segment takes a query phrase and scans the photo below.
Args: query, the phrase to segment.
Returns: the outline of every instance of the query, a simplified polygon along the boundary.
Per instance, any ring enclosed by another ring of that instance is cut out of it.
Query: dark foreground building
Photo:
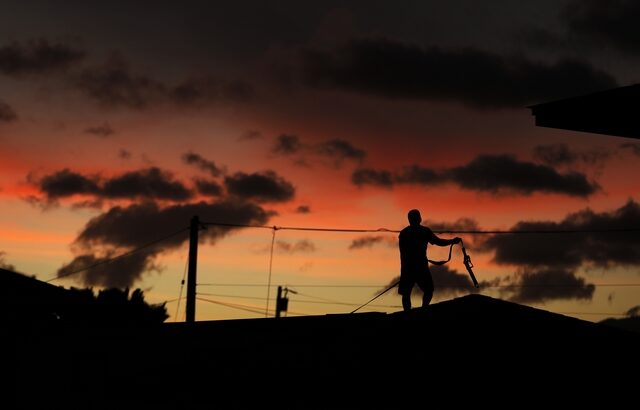
[[[418,309],[390,314],[373,313],[199,322],[194,324],[172,323],[149,327],[76,327],[54,326],[15,333],[8,338],[12,344],[5,352],[9,365],[4,368],[14,384],[6,399],[15,402],[15,408],[108,409],[138,408],[151,409],[226,409],[285,408],[289,409],[412,408],[535,408],[578,407],[606,401],[607,408],[630,408],[629,398],[637,402],[637,372],[640,361],[640,334],[588,322],[480,295],[470,295]]]

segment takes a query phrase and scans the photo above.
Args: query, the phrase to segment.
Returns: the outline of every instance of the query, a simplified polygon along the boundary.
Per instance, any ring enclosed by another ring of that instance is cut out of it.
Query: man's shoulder
[[[429,235],[433,233],[431,229],[430,228],[423,225],[413,226],[409,225],[401,230],[399,236],[406,235],[417,235],[415,234],[422,235],[427,234]]]

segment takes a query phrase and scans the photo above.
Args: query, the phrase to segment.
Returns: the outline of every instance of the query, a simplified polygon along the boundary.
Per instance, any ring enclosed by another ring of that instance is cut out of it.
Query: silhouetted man
[[[399,292],[402,296],[402,302],[403,308],[406,312],[411,309],[411,292],[416,283],[424,293],[423,297],[422,306],[425,307],[429,305],[433,295],[434,287],[431,273],[429,268],[427,256],[427,247],[429,243],[439,246],[447,246],[461,242],[461,238],[457,237],[449,240],[440,238],[434,234],[430,228],[421,225],[422,218],[418,209],[412,209],[408,213],[409,226],[405,227],[399,234],[399,246],[401,262],[401,272],[399,286]]]

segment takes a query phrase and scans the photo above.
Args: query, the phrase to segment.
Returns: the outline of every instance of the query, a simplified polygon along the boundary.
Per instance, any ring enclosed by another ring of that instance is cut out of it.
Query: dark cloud
[[[15,265],[11,264],[6,261],[6,252],[2,251],[0,251],[0,269],[10,270],[15,272],[16,270]]]
[[[112,261],[110,259],[116,256],[115,251],[110,251],[104,256],[97,256],[92,253],[78,255],[71,261],[60,268],[57,273],[58,277],[63,277],[71,275],[76,271],[83,270],[79,280],[87,287],[100,286],[111,288],[113,287],[123,289],[131,286],[136,282],[140,280],[145,272],[156,270],[160,270],[154,263],[155,254],[136,253],[124,258],[119,258]]]
[[[576,268],[581,265],[586,264],[602,267],[619,266],[640,266],[640,238],[636,232],[597,232],[604,230],[621,230],[640,227],[640,205],[631,199],[625,205],[613,211],[597,213],[588,208],[568,215],[560,222],[546,221],[537,221],[519,222],[510,229],[514,231],[581,231],[573,234],[552,234],[528,233],[505,235],[496,235],[489,238],[482,245],[484,250],[494,252],[494,262],[503,265],[523,266],[532,269],[563,269]]]
[[[93,209],[100,210],[102,209],[104,205],[104,201],[102,199],[98,198],[99,199],[91,199],[78,201],[71,204],[71,209],[77,210],[80,209]]]
[[[82,195],[93,195],[98,194],[100,190],[97,177],[87,177],[66,168],[53,174],[45,176],[36,182],[41,192],[45,194],[48,200],[54,200],[60,198],[67,197],[79,194]],[[34,183],[33,177],[29,176],[27,179]]]
[[[115,133],[115,131],[111,126],[110,124],[105,122],[103,124],[86,128],[84,131],[86,133],[98,136],[99,137],[105,138]]]
[[[181,182],[173,180],[172,174],[155,167],[131,172],[129,172],[105,181],[100,192],[101,196],[109,198],[145,198],[164,199],[178,201],[189,199],[193,196],[192,192],[184,186]]]
[[[223,195],[223,189],[221,185],[215,181],[209,180],[199,179],[195,179],[195,183],[197,191],[201,194],[207,196],[217,197]]]
[[[360,162],[366,157],[366,153],[364,150],[354,147],[350,142],[339,139],[334,139],[332,140],[326,141],[319,144],[315,147],[316,152],[320,155],[327,157],[333,160],[336,166],[340,166],[344,160],[354,160]]]
[[[595,285],[587,283],[583,278],[576,277],[574,273],[560,269],[554,270],[525,271],[503,278],[479,282],[479,288],[474,287],[468,274],[459,272],[455,269],[451,269],[446,265],[430,265],[430,270],[432,274],[434,285],[434,298],[451,297],[477,292],[488,289],[499,289],[500,297],[519,303],[542,303],[554,300],[579,299],[591,300],[595,290]],[[423,294],[419,287],[415,286],[413,292],[417,295]],[[400,277],[395,277],[388,286],[398,281]]]
[[[459,273],[457,270],[451,269],[446,265],[430,265],[430,269],[434,284],[434,298],[438,298],[454,296],[458,295],[478,292],[478,290],[474,287],[468,274],[464,273]],[[393,284],[399,281],[400,277],[398,276],[391,280],[385,288],[380,290],[381,292]],[[417,285],[413,289],[414,294],[419,295],[423,293]],[[480,290],[490,282],[480,282]]]
[[[476,231],[480,229],[478,225],[477,221],[471,218],[464,218],[460,218],[453,222],[438,222],[427,220],[423,221],[423,225],[430,227],[434,232],[443,232],[466,231]]]
[[[640,305],[638,305],[631,308],[625,312],[625,315],[628,317],[640,317]]]
[[[180,182],[173,179],[172,174],[155,167],[129,172],[104,180],[96,176],[87,176],[65,169],[43,177],[37,180],[32,175],[28,176],[28,180],[37,187],[45,196],[47,201],[54,201],[60,198],[76,195],[90,195],[103,199],[131,199],[138,198],[171,200],[178,201],[191,198],[194,194]]]
[[[446,175],[429,168],[425,168],[415,165],[405,167],[399,172],[394,175],[394,183],[405,184],[432,185],[441,183],[446,180]]]
[[[174,86],[164,83],[146,75],[133,73],[129,65],[121,56],[113,55],[103,65],[86,68],[76,77],[75,86],[89,97],[106,107],[117,107],[121,106],[136,109],[144,109],[160,103],[171,103],[179,107],[195,107],[206,106],[218,101],[231,102],[244,102],[253,98],[254,90],[249,84],[239,81],[230,82],[207,76],[189,78]]]
[[[58,270],[58,277],[67,275],[71,272],[88,267],[109,257],[138,248],[178,231],[182,227],[187,228],[192,217],[197,214],[202,221],[222,221],[232,224],[263,224],[268,221],[269,213],[259,206],[248,202],[235,200],[223,200],[212,203],[203,202],[175,205],[162,208],[152,202],[148,202],[123,207],[117,206],[89,220],[74,242],[74,249],[77,253],[76,257]],[[141,251],[107,264],[78,273],[77,278],[86,285],[100,285],[108,287],[122,287],[131,286],[147,271],[157,269],[155,262],[157,256],[162,253],[179,247],[188,241],[188,231],[186,230]],[[200,232],[201,241],[215,242],[236,228],[216,226],[211,226]]]
[[[298,136],[293,135],[281,134],[277,139],[275,144],[272,149],[272,152],[276,154],[286,155],[290,155],[295,154],[301,151],[303,147]]]
[[[546,164],[554,167],[557,166],[571,164],[577,160],[577,155],[570,150],[567,144],[561,143],[562,144],[541,145],[534,147],[534,151],[533,155],[535,159]]]
[[[565,60],[552,64],[546,64],[529,60],[521,56],[508,57],[472,48],[449,50],[436,47],[422,48],[385,39],[362,39],[353,41],[348,45],[330,52],[308,50],[303,53],[302,71],[306,82],[309,86],[336,88],[393,99],[416,99],[442,101],[457,101],[474,108],[521,108],[530,102],[550,100],[570,95],[578,95],[615,87],[617,82],[611,75],[595,69],[585,61]]]
[[[640,143],[624,143],[620,145],[621,150],[622,149],[631,151],[634,155],[640,156]]]
[[[289,156],[298,155],[297,165],[305,165],[309,162],[307,157],[314,156],[330,160],[333,166],[339,168],[345,161],[350,160],[361,163],[366,156],[366,151],[356,147],[348,141],[341,139],[333,139],[324,141],[314,144],[304,144],[297,135],[281,134],[277,139],[271,150],[274,154]]]
[[[203,171],[207,172],[213,176],[213,177],[217,177],[223,174],[224,170],[216,165],[213,161],[208,160],[204,158],[200,155],[192,152],[188,152],[182,155],[182,160],[187,164],[192,165],[198,168]]]
[[[119,158],[124,159],[130,159],[132,155],[130,151],[124,149],[120,149],[118,154]]]
[[[77,78],[75,85],[85,94],[105,107],[115,107],[122,106],[137,109],[142,109],[162,100],[168,92],[165,85],[149,77],[131,73],[128,63],[120,57],[113,56],[103,65],[84,69]]]
[[[0,122],[10,122],[15,121],[18,117],[14,109],[8,104],[2,101],[0,101]]]
[[[396,239],[387,236],[379,235],[370,235],[366,236],[363,236],[353,239],[349,247],[349,250],[355,250],[367,248],[371,248],[376,245],[383,244],[389,247],[397,247],[398,245]]]
[[[446,265],[431,265],[430,268],[435,286],[434,296],[450,296],[478,291],[473,285],[472,281],[467,273],[459,273],[456,269],[451,269]],[[487,282],[480,282],[481,289],[485,285],[487,285]]]
[[[525,43],[537,49],[543,49],[562,50],[567,47],[567,39],[561,34],[545,29],[537,27],[528,27],[519,31],[516,35],[517,40]]]
[[[295,212],[301,214],[308,214],[312,211],[311,210],[310,206],[306,205],[301,205],[297,207]]]
[[[294,243],[290,243],[285,241],[276,241],[276,248],[279,252],[291,254],[296,253],[306,253],[315,252],[316,248],[313,242],[312,242],[307,239],[303,239],[298,241]]]
[[[504,279],[500,281],[502,288],[501,293],[507,295],[510,300],[520,303],[543,303],[551,300],[570,299],[584,299],[588,300],[592,299],[595,289],[595,285],[587,283],[584,279],[577,276],[569,270],[549,268],[541,270],[526,270],[515,275]]]
[[[385,187],[391,187],[397,184],[414,184],[428,186],[449,182],[455,183],[464,189],[494,193],[513,193],[529,195],[535,192],[555,193],[581,197],[586,197],[596,192],[600,187],[594,182],[589,182],[584,174],[578,172],[558,173],[553,167],[520,161],[509,155],[482,155],[463,166],[440,170],[435,170],[421,167],[417,165],[408,166],[393,174],[389,171],[366,168],[357,169],[352,175],[352,182],[357,186],[370,185]]]
[[[294,186],[289,182],[271,170],[258,173],[253,173],[249,174],[242,172],[238,172],[225,178],[224,182],[228,193],[241,198],[255,200],[261,202],[285,202],[293,199],[295,192]]]
[[[247,130],[238,137],[239,142],[240,141],[248,141],[252,140],[261,139],[263,138],[263,136],[259,131],[255,130]]]
[[[353,171],[351,179],[353,184],[358,186],[371,185],[390,188],[394,185],[394,181],[393,176],[390,171],[381,170],[377,170],[369,168],[360,168]]]
[[[463,188],[494,193],[505,190],[527,195],[536,192],[540,192],[564,194],[571,196],[586,197],[596,192],[599,188],[597,184],[588,181],[584,174],[576,172],[561,174],[551,167],[516,160],[514,157],[506,155],[484,155],[478,157],[463,167],[452,168],[448,171],[449,177]]]
[[[12,76],[19,76],[35,74],[45,74],[50,72],[64,70],[84,59],[85,52],[60,43],[51,43],[44,39],[36,39],[23,44],[16,42],[0,47],[0,73]]]
[[[588,151],[582,151],[572,150],[566,143],[557,143],[559,144],[539,145],[534,147],[533,154],[534,159],[553,167],[566,166],[570,166],[578,163],[582,163],[595,166],[600,165],[611,156],[611,152],[604,148],[593,149]]]
[[[633,0],[573,0],[567,4],[561,13],[560,18],[567,26],[571,35],[602,46],[614,47],[625,52],[636,54],[640,45],[640,32],[637,27],[640,19],[640,4]]]
[[[251,100],[255,93],[253,88],[248,84],[240,81],[230,82],[225,82],[212,77],[193,77],[185,80],[180,84],[169,90],[169,99],[173,102],[181,106],[204,106],[218,101],[245,102]]]

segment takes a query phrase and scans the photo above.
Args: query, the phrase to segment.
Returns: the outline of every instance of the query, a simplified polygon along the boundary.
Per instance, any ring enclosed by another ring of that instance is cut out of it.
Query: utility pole
[[[188,271],[186,301],[186,323],[193,323],[195,320],[196,285],[197,267],[198,237],[198,233],[200,225],[198,216],[194,216],[191,221],[190,226],[190,237],[189,250]]]
[[[288,308],[288,298],[286,297],[289,290],[285,288],[285,294],[283,298],[282,293],[282,286],[278,286],[276,304],[276,313],[275,318],[279,318],[282,310],[286,312]]]

